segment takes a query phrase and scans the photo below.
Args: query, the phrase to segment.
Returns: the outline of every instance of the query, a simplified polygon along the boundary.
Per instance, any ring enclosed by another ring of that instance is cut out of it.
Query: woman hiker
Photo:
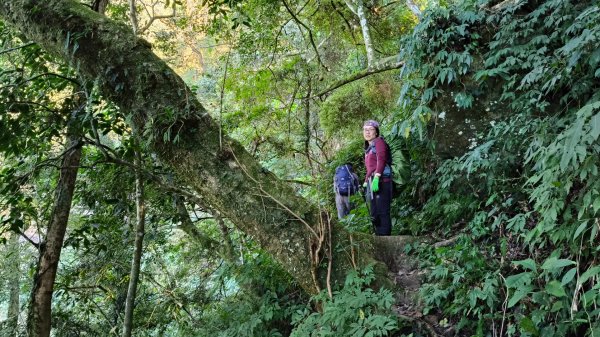
[[[390,209],[392,197],[391,155],[384,139],[380,137],[379,128],[379,123],[373,120],[367,120],[363,126],[363,136],[365,140],[365,159],[366,175],[364,184],[367,201],[370,207],[370,214],[376,235],[387,236],[391,235],[391,222]]]

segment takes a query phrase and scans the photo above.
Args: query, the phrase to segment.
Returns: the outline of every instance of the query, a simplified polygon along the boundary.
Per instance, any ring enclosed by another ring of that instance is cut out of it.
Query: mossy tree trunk
[[[202,197],[205,205],[231,220],[240,230],[252,236],[267,251],[271,253],[292,276],[311,294],[320,289],[315,280],[324,280],[327,273],[331,273],[333,280],[342,280],[347,270],[354,264],[358,266],[373,262],[370,237],[350,239],[347,233],[337,228],[333,232],[331,244],[334,249],[332,268],[322,267],[315,271],[315,266],[327,266],[322,257],[328,245],[325,239],[329,230],[328,217],[313,205],[297,195],[291,187],[266,170],[238,143],[225,136],[220,136],[219,127],[178,76],[150,50],[146,42],[135,37],[130,28],[109,19],[72,0],[12,0],[0,2],[0,16],[47,50],[72,63],[82,76],[97,83],[105,96],[119,106],[138,135],[142,135],[140,140]]]

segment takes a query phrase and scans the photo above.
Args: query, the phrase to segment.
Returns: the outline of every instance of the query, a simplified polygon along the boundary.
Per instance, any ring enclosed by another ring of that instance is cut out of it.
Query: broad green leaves
[[[551,271],[568,266],[575,264],[576,264],[576,262],[566,259],[559,259],[555,257],[551,257],[544,262],[541,267],[542,270],[546,270]]]
[[[346,336],[365,337],[388,336],[398,328],[398,322],[388,314],[394,301],[392,293],[387,290],[382,289],[376,292],[371,289],[365,288],[372,280],[372,269],[368,268],[363,273],[350,273],[343,288],[335,292],[331,300],[325,291],[314,299],[321,301],[323,307],[321,312],[309,314],[308,310],[298,310],[294,315],[295,328],[290,337],[318,336]]]
[[[466,5],[436,9],[424,17],[417,29],[419,40],[408,42],[405,47],[406,66],[403,70],[402,108],[413,108],[402,116],[425,130],[428,121],[422,117],[424,111],[433,116],[440,115],[451,105],[468,113],[480,113],[467,109],[478,106],[476,101],[498,96],[501,109],[492,112],[500,117],[477,136],[476,145],[462,157],[436,161],[435,178],[430,179],[422,190],[430,193],[421,209],[414,212],[413,218],[434,222],[444,237],[459,231],[472,240],[471,245],[460,242],[461,255],[449,249],[430,252],[431,278],[422,290],[428,305],[449,314],[469,312],[462,322],[480,335],[498,333],[490,327],[499,323],[497,313],[510,322],[512,334],[563,336],[576,331],[578,326],[595,325],[592,315],[599,313],[590,309],[598,300],[597,270],[600,200],[600,97],[598,93],[600,14],[596,3],[589,1],[573,3],[556,0],[546,0],[530,6],[523,2],[506,3],[496,12],[479,11]],[[473,303],[479,303],[482,277],[469,279],[469,268],[474,263],[471,254],[487,255],[489,263],[482,266],[481,274],[504,275],[495,294],[506,299],[502,306],[497,301],[491,304],[489,315],[474,312]],[[451,43],[464,30],[471,32],[473,39],[459,46]],[[472,63],[457,61],[459,51],[472,57]],[[463,19],[461,12],[473,12],[470,20]],[[468,292],[469,303],[461,299]],[[406,129],[407,122],[403,121],[400,129]]]

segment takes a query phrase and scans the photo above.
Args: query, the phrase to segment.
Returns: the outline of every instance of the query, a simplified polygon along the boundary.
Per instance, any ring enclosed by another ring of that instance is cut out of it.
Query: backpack
[[[339,166],[335,169],[334,186],[335,192],[341,195],[347,196],[355,194],[359,189],[359,182],[356,176],[348,164],[343,165]]]

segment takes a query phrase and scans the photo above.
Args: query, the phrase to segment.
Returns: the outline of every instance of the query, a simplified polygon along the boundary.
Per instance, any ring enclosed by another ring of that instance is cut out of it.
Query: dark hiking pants
[[[370,213],[372,222],[375,230],[375,234],[379,236],[387,236],[391,235],[391,230],[392,226],[391,222],[390,209],[392,197],[392,182],[387,178],[382,178],[379,183],[379,191],[375,193],[372,193],[372,199],[369,185],[367,189],[367,196],[370,200]]]

